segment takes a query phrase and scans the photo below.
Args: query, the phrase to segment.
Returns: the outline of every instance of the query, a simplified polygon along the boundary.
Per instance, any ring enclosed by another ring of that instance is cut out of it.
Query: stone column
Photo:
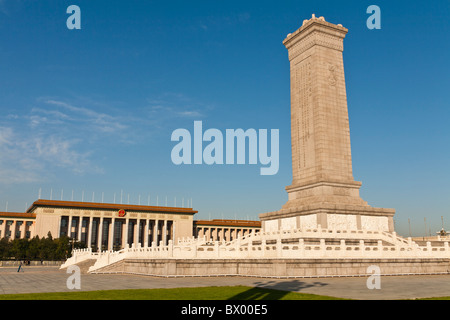
[[[128,232],[129,228],[129,218],[126,218],[125,220],[125,224],[122,224],[122,248],[126,248],[128,244],[128,240],[129,236]]]
[[[213,241],[213,231],[211,227],[208,228],[208,234],[207,232],[208,236],[208,239],[212,241]]]
[[[84,217],[80,216],[78,221],[79,221],[78,231],[78,235],[77,236],[78,241],[81,241],[82,237],[82,228],[83,218]]]
[[[87,243],[88,241],[87,247],[90,248],[91,248],[92,242],[92,235],[93,229],[92,231],[93,218],[91,215],[89,218],[89,223],[87,231],[88,232],[88,236]]]
[[[139,240],[139,229],[140,219],[136,219],[136,220],[134,224],[133,241],[134,246],[137,247]]]
[[[72,238],[72,232],[73,216],[71,215],[69,215],[68,220],[68,237],[71,238]]]
[[[98,238],[97,244],[99,252],[103,251],[102,250],[102,246],[103,226],[103,216],[101,216],[99,222],[98,226],[98,230],[97,234]]]
[[[167,220],[164,220],[163,228],[163,232],[162,237],[163,245],[167,245]]]
[[[224,231],[224,237],[226,241],[230,241],[230,228],[226,228]]]
[[[57,235],[55,236],[59,238],[60,236],[61,238],[61,225],[62,217],[64,216],[60,216],[58,220]],[[31,231],[30,233],[30,239],[31,237]]]
[[[25,239],[26,223],[26,221],[22,221],[22,223],[20,227],[20,237],[21,239]]]
[[[108,243],[107,245],[109,251],[113,250],[114,240],[114,233],[115,217],[112,217],[111,220],[111,224],[110,222],[109,229]]]
[[[5,237],[6,227],[7,220],[3,220],[2,225],[1,223],[1,227],[0,238],[1,238]]]
[[[30,238],[32,238],[36,236],[36,231],[35,229],[36,225],[36,221],[33,221],[31,225],[30,226]]]
[[[223,241],[223,227],[216,227],[216,241]]]
[[[175,221],[176,220],[172,221],[172,243],[177,244],[178,244],[179,237],[177,233],[176,226],[177,225]]]
[[[148,244],[149,236],[149,224],[150,220],[147,218],[145,221],[145,226],[143,234],[145,238],[143,239],[144,245],[144,247],[148,247],[149,243]]]
[[[11,226],[11,229],[9,230],[13,230],[11,232],[11,240],[14,240],[16,235],[16,231],[15,233],[16,227],[16,220],[13,220],[13,222]]]
[[[158,219],[154,220],[155,224],[154,222],[153,231],[153,242],[155,242],[157,247],[158,245],[159,247],[158,238],[158,232],[159,220]]]

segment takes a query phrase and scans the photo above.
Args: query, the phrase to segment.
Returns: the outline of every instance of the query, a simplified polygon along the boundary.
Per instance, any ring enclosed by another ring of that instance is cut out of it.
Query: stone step
[[[97,260],[95,259],[88,259],[81,262],[74,264],[80,268],[80,272],[83,274],[89,273],[88,272],[89,268],[94,265]],[[62,269],[67,269],[67,267],[66,267]]]

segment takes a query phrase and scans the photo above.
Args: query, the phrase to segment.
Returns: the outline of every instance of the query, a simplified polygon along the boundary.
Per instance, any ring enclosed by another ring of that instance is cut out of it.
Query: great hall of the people
[[[190,208],[132,205],[49,200],[39,199],[32,204],[25,212],[0,212],[0,238],[15,239],[29,239],[36,236],[47,237],[49,233],[55,238],[65,236],[83,243],[94,250],[118,250],[134,244],[145,246],[165,245],[171,240],[175,242],[184,238],[205,237],[213,241],[230,241],[239,236],[259,231],[261,227],[260,221],[230,220],[194,220],[194,216],[197,212]]]

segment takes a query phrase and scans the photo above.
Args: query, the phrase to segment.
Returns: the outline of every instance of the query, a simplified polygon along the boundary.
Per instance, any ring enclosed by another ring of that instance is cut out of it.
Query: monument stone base
[[[439,259],[427,258],[425,259],[126,259],[96,271],[92,273],[114,273],[135,274],[165,277],[226,276],[242,276],[288,278],[295,277],[315,277],[360,276],[367,275],[369,266],[376,264],[382,271],[382,275],[442,274],[448,274],[450,259]]]
[[[320,227],[325,229],[344,230],[366,230],[392,232],[394,231],[393,217],[395,213],[395,209],[377,208],[369,206],[359,195],[360,182],[341,183],[323,182],[300,186],[292,186],[286,187],[289,197],[287,203],[278,211],[261,214],[260,216],[263,231],[270,231],[294,229],[311,229]]]
[[[299,229],[312,229],[321,227],[325,229],[340,230],[362,230],[394,232],[394,228],[393,219],[394,211],[390,209],[368,207],[345,205],[328,205],[324,203],[320,204],[281,210],[259,215],[262,222],[262,231],[267,232],[280,230]]]

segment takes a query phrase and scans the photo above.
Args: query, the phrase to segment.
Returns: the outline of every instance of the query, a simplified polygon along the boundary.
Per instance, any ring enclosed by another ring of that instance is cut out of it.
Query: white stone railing
[[[200,245],[205,244],[209,241],[207,237],[205,236],[201,236],[203,237],[194,238],[196,237],[184,237],[180,239],[178,239],[178,245],[195,244],[196,244]]]
[[[383,234],[386,238],[395,241],[395,244],[384,245],[382,240],[377,240],[377,244],[366,244],[363,239],[359,239],[359,244],[349,244],[343,239],[337,244],[327,244],[325,238],[320,239],[317,244],[307,244],[303,239],[299,239],[297,243],[283,243],[281,235],[274,242],[269,244],[263,239],[260,244],[255,244],[251,241],[242,245],[238,239],[232,243],[215,241],[210,245],[184,244],[173,245],[171,240],[167,246],[140,247],[140,246],[128,248],[115,252],[106,252],[99,254],[97,261],[88,271],[92,272],[126,258],[133,259],[259,259],[278,258],[301,259],[335,259],[392,258],[450,258],[450,248],[448,242],[444,242],[441,247],[433,247],[429,241],[426,246],[419,246],[414,242],[400,238],[393,234]]]
[[[383,238],[383,240],[394,243],[399,241],[407,244],[408,241],[398,236],[394,233],[390,233],[382,231],[358,230],[348,230],[322,229],[319,224],[318,228],[300,229],[279,230],[275,231],[261,232],[253,234],[250,234],[230,242],[231,244],[239,240],[241,244],[249,242],[249,240],[256,241],[264,239],[266,240],[273,239],[280,237],[283,239],[302,238],[312,238],[337,239],[341,238],[354,239],[378,239]]]
[[[404,239],[395,234],[381,231],[341,230],[331,230],[316,228],[303,230],[285,230],[273,232],[253,233],[228,242],[224,241],[209,241],[206,237],[181,239],[175,244],[170,240],[168,245],[163,245],[161,241],[158,247],[154,242],[150,247],[133,246],[117,251],[107,251],[99,253],[93,253],[90,249],[74,250],[71,258],[64,263],[62,268],[89,259],[97,259],[96,263],[88,270],[92,272],[127,258],[134,259],[259,259],[274,258],[309,259],[394,258],[450,258],[449,242],[443,242],[441,247],[432,246],[430,241],[424,246],[420,246],[410,238]],[[314,243],[312,244],[308,239],[315,239]]]

